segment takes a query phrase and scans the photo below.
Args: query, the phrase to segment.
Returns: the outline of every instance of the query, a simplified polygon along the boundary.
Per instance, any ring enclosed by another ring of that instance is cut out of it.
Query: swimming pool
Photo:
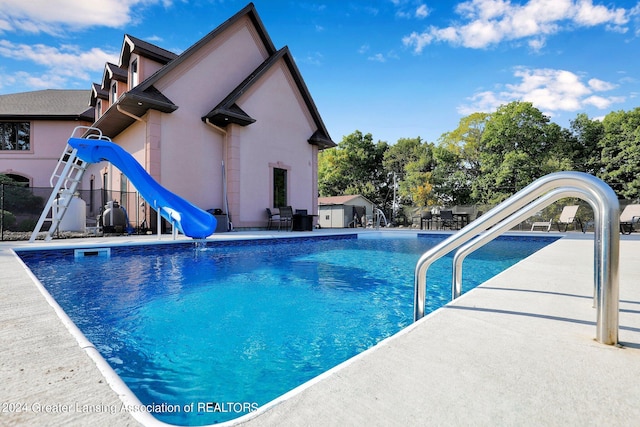
[[[411,324],[413,315],[413,267],[421,254],[447,236],[410,234],[400,238],[382,238],[383,232],[335,237],[226,242],[210,242],[196,249],[193,243],[111,247],[111,256],[74,257],[74,250],[18,252],[22,259],[89,340],[140,399],[162,421],[177,424],[201,425],[229,420],[255,409]],[[465,292],[556,239],[546,237],[500,238],[465,260]],[[451,258],[439,261],[429,270],[427,312],[438,308],[450,300]]]

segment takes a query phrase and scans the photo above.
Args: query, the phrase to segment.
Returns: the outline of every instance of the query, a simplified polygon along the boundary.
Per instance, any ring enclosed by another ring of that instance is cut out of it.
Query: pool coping
[[[444,313],[449,313],[453,310],[440,310],[435,312],[395,335],[383,341],[374,347],[349,360],[305,384],[280,397],[267,406],[263,407],[256,412],[219,425],[237,425],[244,424],[251,425],[255,424],[272,423],[276,425],[283,423],[291,425],[296,425],[299,421],[303,424],[309,422],[309,419],[301,419],[301,414],[311,413],[308,407],[306,411],[300,411],[299,401],[303,395],[308,394],[310,390],[314,390],[313,393],[320,393],[323,399],[328,400],[332,398],[332,393],[322,395],[321,390],[326,387],[327,383],[333,382],[347,371],[351,371],[365,360],[375,359],[381,350],[393,345],[394,342],[406,339],[417,331],[426,329],[425,325],[432,323],[434,317],[439,318],[445,315]],[[309,236],[309,233],[300,233],[294,234],[286,233],[287,235],[283,236],[284,233],[252,233],[248,234],[232,233],[225,233],[226,235],[222,235],[218,238],[221,240],[233,239],[239,236],[242,238],[246,236],[257,236],[257,238],[290,237],[294,237],[299,234],[304,237]],[[33,249],[37,249],[52,248],[57,246],[62,247],[78,247],[78,241],[66,241],[62,243],[37,244],[33,244]],[[138,413],[129,414],[138,421],[142,422],[146,425],[169,425],[159,421],[152,417],[151,421],[147,416],[139,417]],[[157,243],[157,239],[155,238],[139,239],[126,238],[118,239],[114,239],[114,241],[123,245],[131,244],[131,241],[151,243]],[[19,247],[23,248],[26,246],[31,248],[31,246],[22,244],[18,242],[3,242],[0,246],[0,255],[3,255],[7,248]],[[636,251],[640,248],[640,240],[636,239],[633,235],[632,238],[623,238],[621,245],[628,246],[632,241]],[[109,419],[110,421],[105,423],[105,425],[111,423],[114,417],[104,417],[104,413],[99,414],[91,414],[92,419],[92,423],[99,422]],[[96,350],[85,344],[85,351],[90,357],[95,365],[101,370],[100,361],[104,359],[98,355],[100,360],[94,360],[92,352]],[[457,300],[459,304],[465,303],[469,304],[473,304],[474,296],[474,291],[468,293],[461,299]],[[570,238],[578,242],[585,239],[589,239],[589,234],[583,236],[572,233]],[[120,415],[118,424],[124,423],[134,420],[128,419],[122,414],[110,414],[113,415]],[[114,388],[115,394],[122,399],[122,393],[117,384]],[[25,414],[26,418],[39,419],[37,414],[30,413]],[[116,380],[105,375],[109,383],[117,383],[119,376]],[[538,233],[521,233],[528,236],[535,235],[546,235],[547,233],[542,234]],[[520,263],[506,271],[511,271],[520,267]],[[95,238],[93,243],[84,241],[82,245],[91,245],[95,242]],[[637,350],[632,347],[626,347],[633,352]],[[90,369],[91,362],[89,362],[89,367],[84,366],[84,369]],[[591,331],[592,335],[595,334],[595,326]],[[101,238],[97,241],[103,242],[108,241]],[[108,395],[108,391],[102,390],[103,394]],[[310,420],[318,419],[316,413],[315,418],[310,418]],[[486,283],[491,283],[497,279],[493,279]],[[640,321],[639,324],[631,327],[634,328],[640,326]],[[6,377],[4,368],[2,377]],[[636,272],[632,272],[637,279],[640,275],[635,276]],[[7,272],[3,267],[3,275]],[[49,305],[53,306],[55,312],[55,306],[49,302]],[[85,414],[72,414],[75,415],[81,415],[90,416]],[[496,277],[499,278],[504,275],[504,273]],[[547,247],[548,248],[556,244],[557,242]],[[373,418],[373,420],[377,419],[380,422],[380,418]],[[57,414],[62,416],[64,420],[64,414]],[[621,262],[621,267],[626,264]],[[407,388],[413,385],[407,384]],[[90,393],[96,393],[93,389]],[[52,313],[48,313],[50,318]],[[545,251],[546,248],[538,253]],[[335,232],[326,232],[329,234]],[[412,234],[416,231],[410,231]],[[566,238],[560,241],[566,241]],[[68,332],[66,338],[69,338]],[[65,339],[63,336],[59,339]],[[44,414],[48,416],[53,414]],[[3,256],[2,260],[6,260]],[[31,277],[28,281],[32,281]],[[640,301],[640,297],[636,300]],[[640,342],[640,338],[636,342]],[[61,332],[58,329],[58,334]],[[28,415],[35,416],[34,418]],[[24,283],[24,276],[22,278]],[[138,403],[133,402],[134,405]],[[162,242],[166,242],[164,239]]]

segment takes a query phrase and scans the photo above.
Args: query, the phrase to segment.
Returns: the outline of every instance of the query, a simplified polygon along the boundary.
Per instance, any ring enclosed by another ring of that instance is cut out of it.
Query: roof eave
[[[113,138],[126,129],[152,109],[165,113],[171,113],[179,108],[169,100],[164,101],[145,96],[144,92],[138,93],[130,91],[125,93],[118,99],[117,103],[113,105],[94,123],[94,127],[101,129],[104,135]]]

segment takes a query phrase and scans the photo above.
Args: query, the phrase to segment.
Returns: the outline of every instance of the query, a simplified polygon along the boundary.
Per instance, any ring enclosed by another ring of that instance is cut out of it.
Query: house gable
[[[128,68],[132,54],[135,54],[154,61],[160,64],[164,65],[178,57],[178,55],[174,53],[152,44],[127,34],[124,37],[123,44],[120,55],[119,66],[123,68]]]
[[[181,54],[172,58],[169,52],[130,36],[125,36],[120,61],[122,67],[128,66],[132,56],[136,54],[154,57],[167,62],[150,76],[142,81],[136,86],[125,92],[120,94],[116,102],[96,121],[95,126],[100,128],[104,134],[113,138],[145,114],[151,108],[168,114],[177,110],[179,105],[190,101],[186,100],[177,104],[170,100],[163,92],[167,91],[174,94],[169,97],[179,98],[185,92],[173,84],[174,80],[184,77],[187,71],[212,42],[226,37],[231,29],[235,28],[247,21],[251,27],[258,49],[263,53],[258,62],[275,52],[275,48],[252,4],[251,3],[215,29]],[[226,76],[234,78],[237,74],[225,72]],[[200,110],[198,117],[205,112]]]
[[[290,53],[288,47],[285,46],[266,60],[255,70],[221,102],[202,118],[202,120],[223,127],[233,123],[245,126],[255,122],[254,118],[250,117],[238,104],[239,99],[249,91],[254,85],[259,84],[266,74],[276,65],[284,63],[298,90],[304,105],[311,117],[316,128],[312,135],[308,138],[308,142],[322,149],[337,146],[330,138],[314,102]]]

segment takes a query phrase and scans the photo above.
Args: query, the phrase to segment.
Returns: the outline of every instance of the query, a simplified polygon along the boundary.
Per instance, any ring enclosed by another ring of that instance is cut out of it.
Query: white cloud
[[[107,52],[98,48],[93,48],[87,51],[82,51],[79,47],[72,45],[63,45],[59,47],[54,47],[41,44],[32,45],[18,44],[5,40],[0,40],[0,56],[15,61],[28,61],[44,67],[44,71],[38,76],[31,74],[19,72],[12,76],[4,76],[5,83],[10,77],[34,87],[58,87],[63,87],[66,82],[79,79],[90,80],[90,74],[104,68],[105,62],[116,62],[120,52]]]
[[[166,7],[170,6],[171,0],[66,0],[0,0],[0,31],[7,32],[20,31],[30,33],[40,33],[59,34],[65,29],[78,29],[96,26],[122,28],[134,21],[133,9],[140,5],[162,4]]]
[[[415,15],[416,17],[421,19],[425,18],[429,15],[430,11],[426,5],[425,4],[421,4],[416,10]]]
[[[531,39],[528,43],[529,47],[534,51],[537,52],[541,50],[546,44],[546,39],[543,37],[539,37],[541,38],[537,38]]]
[[[302,58],[299,62],[311,65],[318,66],[322,65],[324,61],[324,56],[322,53],[315,51],[317,52],[312,52],[307,54],[307,56]]]
[[[617,85],[597,79],[593,78],[588,81],[588,83],[589,87],[593,89],[595,91],[606,91],[614,89]]]
[[[594,5],[592,0],[530,0],[523,4],[516,4],[506,0],[469,0],[457,5],[455,11],[463,20],[451,26],[442,28],[431,27],[420,33],[414,32],[403,38],[403,44],[413,49],[416,53],[420,53],[428,45],[434,42],[444,42],[471,48],[485,48],[506,41],[532,38],[528,45],[535,50],[539,50],[544,44],[545,37],[573,27],[591,27],[601,25],[608,30],[623,32],[627,30],[625,26],[636,9],[612,8],[601,5]]]
[[[625,97],[608,97],[608,98],[595,95],[589,97],[584,100],[584,104],[593,106],[599,109],[608,109],[612,104],[617,103],[621,103],[625,101]]]
[[[611,91],[616,88],[615,84],[592,78],[585,83],[582,77],[570,71],[553,69],[530,69],[519,67],[514,70],[514,77],[518,79],[518,83],[501,85],[496,91],[481,91],[468,98],[469,102],[458,107],[459,113],[467,115],[477,111],[491,112],[501,105],[514,101],[523,101],[530,102],[537,108],[552,116],[554,112],[569,111],[577,111],[589,106],[604,109],[609,108],[612,104],[624,102],[624,97],[606,96],[595,93]]]
[[[379,62],[386,62],[386,59],[383,54],[379,53],[373,55],[368,57],[367,59],[372,61]]]

